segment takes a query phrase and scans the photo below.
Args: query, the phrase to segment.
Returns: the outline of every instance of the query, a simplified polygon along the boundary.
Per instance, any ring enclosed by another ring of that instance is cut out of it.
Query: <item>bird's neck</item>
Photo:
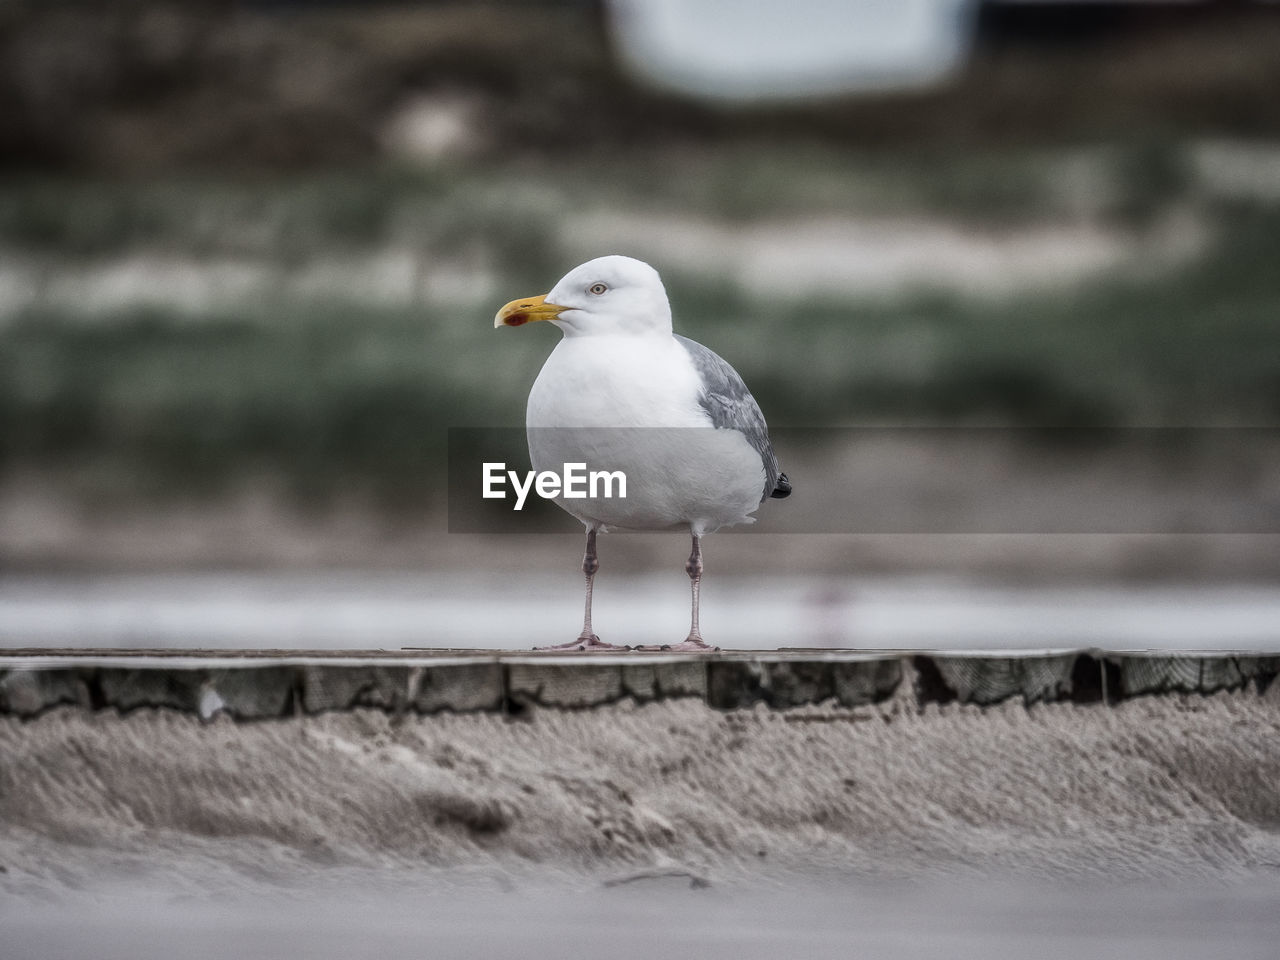
[[[669,323],[664,327],[660,325],[647,326],[643,325],[633,325],[621,326],[603,330],[599,329],[581,329],[565,324],[561,328],[565,338],[634,340],[639,339],[670,339],[674,333]]]

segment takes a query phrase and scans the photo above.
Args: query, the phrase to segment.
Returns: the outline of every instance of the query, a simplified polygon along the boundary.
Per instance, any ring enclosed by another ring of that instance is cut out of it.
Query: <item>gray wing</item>
[[[679,335],[674,335],[690,356],[702,382],[702,392],[698,400],[716,428],[738,430],[760,455],[766,474],[766,484],[762,494],[762,501],[772,496],[786,496],[790,491],[790,485],[780,466],[769,439],[765,419],[757,403],[740,376],[727,361],[700,343]]]

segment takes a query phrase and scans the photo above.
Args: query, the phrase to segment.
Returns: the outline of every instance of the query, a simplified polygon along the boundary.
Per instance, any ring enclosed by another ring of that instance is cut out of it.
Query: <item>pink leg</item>
[[[703,569],[703,563],[699,535],[693,533],[691,554],[686,564],[686,571],[691,580],[692,601],[691,606],[691,628],[688,636],[684,641],[671,647],[672,650],[708,650],[715,649],[704,641],[701,635],[699,621],[700,585]]]
[[[597,532],[595,528],[589,528],[587,532],[585,553],[582,567],[586,582],[584,624],[580,636],[575,640],[567,643],[534,649],[551,651],[568,650],[594,651],[615,650],[629,650],[629,647],[610,644],[601,641],[592,629],[591,612],[594,575],[600,569],[596,551],[596,540]]]
[[[692,537],[692,552],[686,564],[686,571],[691,580],[692,597],[691,616],[691,629],[686,639],[678,644],[655,647],[649,646],[637,648],[643,650],[655,650],[681,652],[697,652],[712,651],[720,649],[706,643],[700,634],[699,619],[700,583],[703,570],[703,564],[700,545],[700,536],[695,533]]]

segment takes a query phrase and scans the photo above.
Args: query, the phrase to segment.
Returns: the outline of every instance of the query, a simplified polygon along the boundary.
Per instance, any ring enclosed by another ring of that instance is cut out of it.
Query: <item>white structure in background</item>
[[[926,85],[942,78],[962,63],[968,53],[977,3],[972,0],[721,0],[608,0],[609,20],[617,47],[626,64],[650,83],[689,94],[725,100],[789,99],[817,95]]]
[[[729,101],[779,99],[917,87],[940,81],[963,63],[969,53],[980,0],[607,0],[611,30],[623,60],[651,84],[688,94]],[[1051,3],[1118,3],[1163,5],[1196,5],[1211,0],[1047,0]],[[1003,6],[1040,4],[1046,0],[999,0]],[[1276,4],[1279,0],[1253,0],[1260,4]]]

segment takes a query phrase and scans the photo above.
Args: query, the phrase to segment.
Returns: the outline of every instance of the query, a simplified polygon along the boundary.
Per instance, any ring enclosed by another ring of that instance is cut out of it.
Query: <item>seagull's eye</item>
[[[609,289],[606,284],[598,282],[588,287],[588,292],[594,295],[603,295]]]

